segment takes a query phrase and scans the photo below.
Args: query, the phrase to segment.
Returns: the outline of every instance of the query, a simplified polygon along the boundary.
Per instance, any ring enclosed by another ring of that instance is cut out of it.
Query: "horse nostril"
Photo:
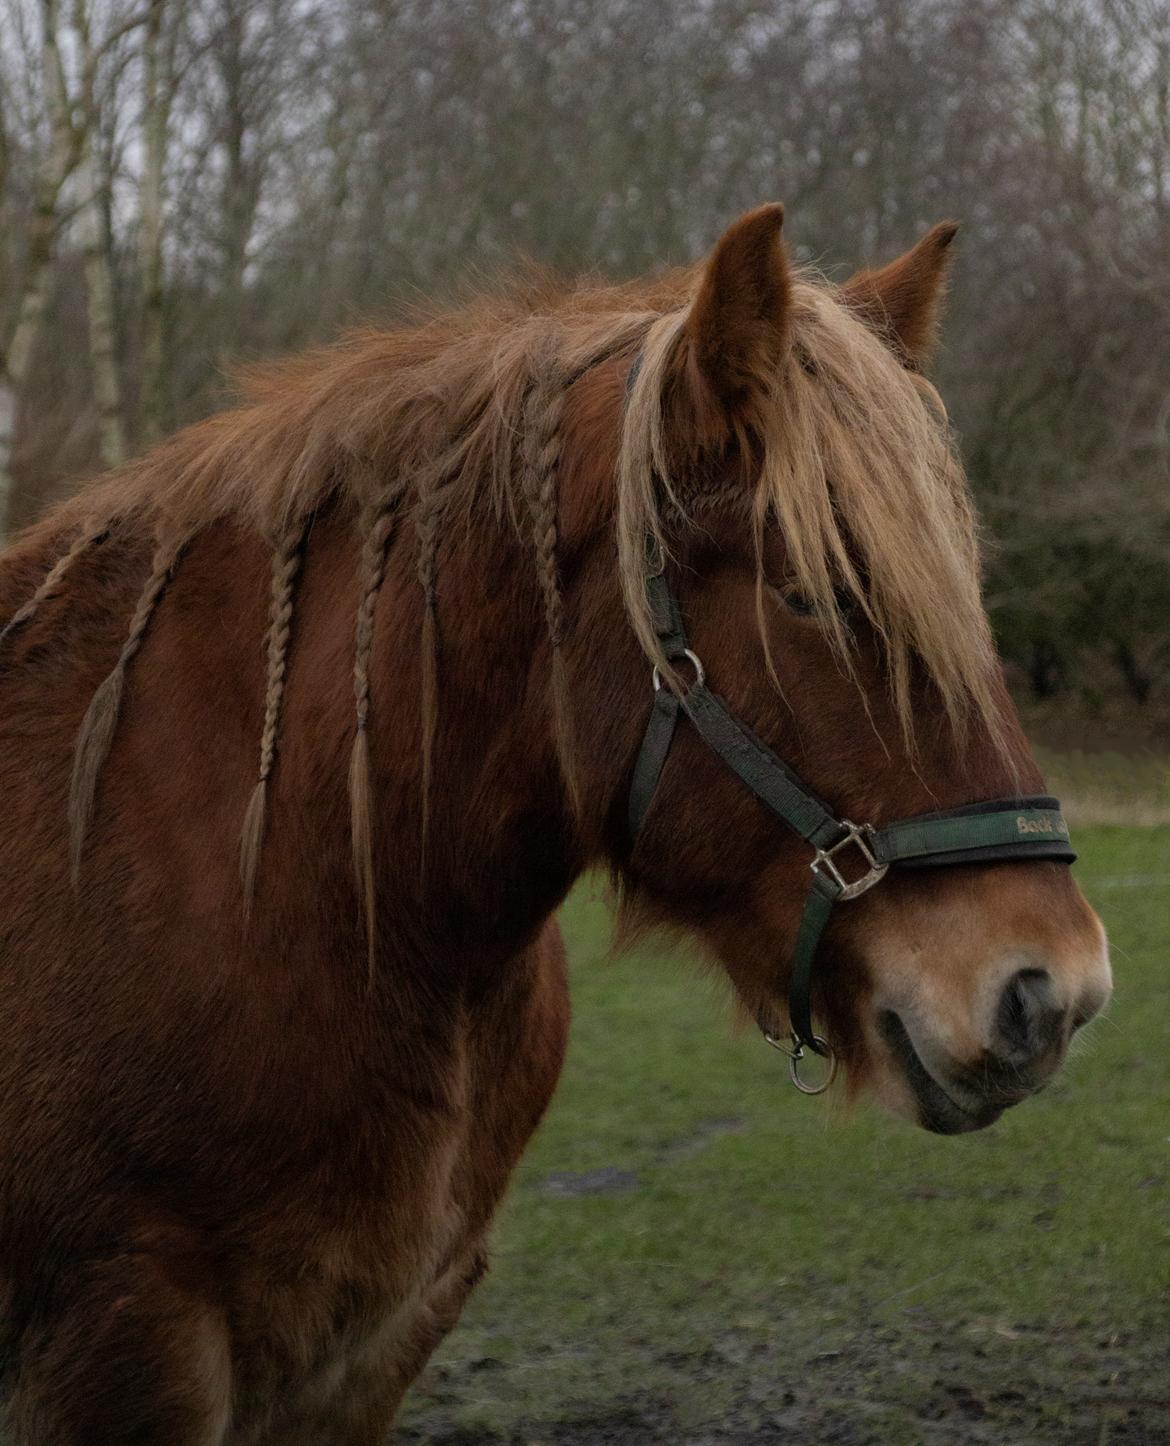
[[[995,1053],[1011,1064],[1024,1064],[1045,1053],[1061,1036],[1065,1012],[1058,1006],[1051,976],[1044,969],[1025,969],[1017,972],[1008,982],[1001,996],[995,1021],[996,1043]]]

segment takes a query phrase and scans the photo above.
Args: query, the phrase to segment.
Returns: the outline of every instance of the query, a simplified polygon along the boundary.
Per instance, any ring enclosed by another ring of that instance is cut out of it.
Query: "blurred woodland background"
[[[528,255],[561,270],[631,274],[698,256],[737,213],[766,199],[784,199],[793,254],[839,278],[862,263],[889,260],[945,215],[964,223],[938,371],[990,535],[988,603],[1020,686],[1038,696],[1148,712],[1170,700],[1170,0],[264,0],[0,0],[0,521],[11,532],[86,473],[116,462],[227,400],[232,363],[301,346],[423,295],[443,297]]]

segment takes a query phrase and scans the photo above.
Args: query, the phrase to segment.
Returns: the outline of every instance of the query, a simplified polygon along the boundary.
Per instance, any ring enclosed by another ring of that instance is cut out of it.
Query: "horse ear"
[[[956,222],[944,221],[935,225],[913,248],[883,268],[862,270],[842,286],[842,300],[891,345],[906,363],[916,368],[928,358],[935,339],[939,306],[943,295],[949,248],[959,228]]]
[[[772,202],[745,214],[724,233],[708,260],[686,323],[690,366],[714,400],[728,410],[744,410],[766,389],[789,343],[790,268],[780,237],[784,213],[783,205]]]

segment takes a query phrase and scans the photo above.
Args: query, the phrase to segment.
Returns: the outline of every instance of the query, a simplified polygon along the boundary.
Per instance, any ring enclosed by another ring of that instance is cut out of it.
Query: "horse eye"
[[[818,612],[817,603],[806,595],[794,589],[788,588],[776,588],[776,593],[789,611],[800,617],[815,617]],[[849,617],[856,611],[856,601],[852,594],[843,587],[834,588],[834,596],[838,611],[842,616]]]
[[[788,610],[802,617],[810,617],[816,614],[816,604],[803,594],[793,591],[787,591],[780,594]]]

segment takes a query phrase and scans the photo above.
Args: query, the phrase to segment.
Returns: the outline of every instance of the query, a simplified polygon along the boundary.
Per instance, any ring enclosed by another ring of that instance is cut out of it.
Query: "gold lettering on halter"
[[[1055,823],[1047,818],[1030,820],[1022,816],[1017,816],[1017,829],[1020,834],[1056,834],[1062,837],[1067,837],[1068,833],[1067,826],[1061,817]]]

